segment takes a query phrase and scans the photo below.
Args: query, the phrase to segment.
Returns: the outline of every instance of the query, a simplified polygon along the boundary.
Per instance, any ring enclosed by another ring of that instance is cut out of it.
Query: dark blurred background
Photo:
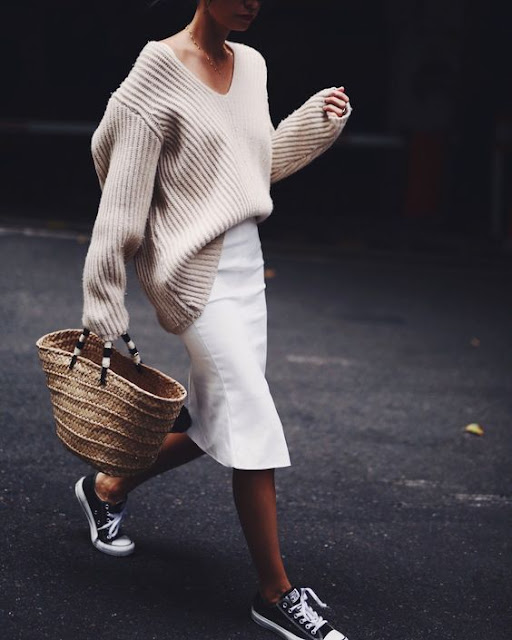
[[[369,0],[362,2],[339,0],[267,0],[254,24],[245,32],[231,32],[229,39],[244,42],[262,51],[269,69],[268,91],[274,126],[321,87],[344,85],[355,110],[336,144],[306,168],[272,187],[274,214],[260,227],[262,238],[281,243],[323,245],[338,249],[442,252],[462,255],[509,256],[512,246],[512,200],[510,187],[512,112],[510,77],[511,3],[498,4],[468,0]],[[139,51],[149,39],[161,39],[183,28],[194,14],[195,0],[167,0],[150,7],[150,0],[34,1],[3,5],[4,33],[0,42],[4,66],[0,126],[3,162],[0,214],[2,224],[29,222],[51,227],[92,227],[101,195],[90,155],[90,138],[102,115],[108,99],[128,73]]]

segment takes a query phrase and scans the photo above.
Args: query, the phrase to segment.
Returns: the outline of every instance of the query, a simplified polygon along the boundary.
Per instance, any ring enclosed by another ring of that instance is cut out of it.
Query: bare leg
[[[149,469],[130,477],[118,477],[110,476],[101,472],[97,474],[95,489],[100,499],[113,503],[123,500],[130,491],[150,478],[170,469],[184,464],[206,453],[201,449],[184,433],[168,433],[165,438],[156,460]]]
[[[276,602],[281,594],[292,586],[287,577],[281,556],[278,537],[276,498],[274,475],[274,469],[256,470],[242,470],[233,468],[232,480],[233,492],[236,506],[242,527],[259,580],[259,589],[263,598],[270,602]]]

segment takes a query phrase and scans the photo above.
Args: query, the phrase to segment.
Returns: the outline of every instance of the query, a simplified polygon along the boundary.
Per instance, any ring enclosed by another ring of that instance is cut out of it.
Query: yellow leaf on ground
[[[484,430],[483,429],[479,424],[475,423],[471,423],[466,426],[464,430],[469,433],[472,433],[476,435],[480,435],[480,436],[484,434]]]

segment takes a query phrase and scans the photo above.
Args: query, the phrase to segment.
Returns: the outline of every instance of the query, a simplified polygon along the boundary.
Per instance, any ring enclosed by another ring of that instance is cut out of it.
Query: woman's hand
[[[342,86],[336,89],[330,94],[325,97],[325,101],[327,104],[323,106],[324,111],[331,111],[340,117],[344,115],[346,109],[346,105],[349,101],[349,97],[344,91],[344,87]]]

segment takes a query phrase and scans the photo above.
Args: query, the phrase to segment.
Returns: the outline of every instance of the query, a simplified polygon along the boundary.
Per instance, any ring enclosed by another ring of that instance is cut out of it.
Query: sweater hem
[[[158,322],[163,329],[168,332],[173,334],[178,335],[184,332],[202,313],[203,309],[201,309],[197,314],[197,312],[192,315],[180,314],[179,313],[180,317],[176,323],[176,321],[171,323],[168,318],[163,316],[159,313],[157,313]],[[175,314],[175,316],[179,314]]]
[[[178,335],[187,329],[202,313],[206,305],[209,294],[209,292],[204,301],[194,308],[192,308],[181,299],[179,292],[169,286],[168,289],[172,295],[172,316],[169,316],[167,308],[159,308],[157,311],[157,317],[160,325],[168,332]]]

